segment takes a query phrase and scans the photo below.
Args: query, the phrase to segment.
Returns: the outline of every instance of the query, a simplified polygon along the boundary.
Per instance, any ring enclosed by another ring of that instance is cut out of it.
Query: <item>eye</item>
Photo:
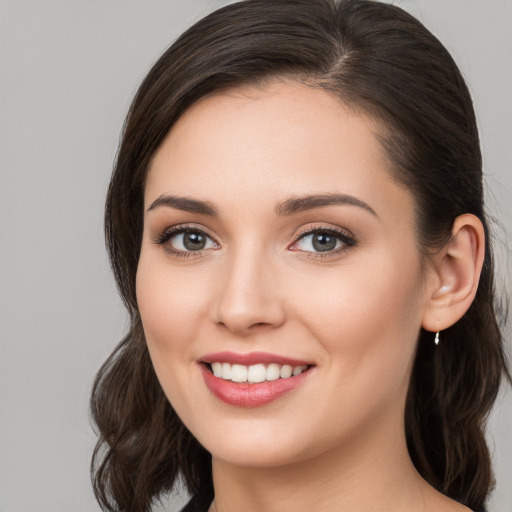
[[[218,248],[218,244],[209,236],[204,231],[195,228],[178,226],[173,226],[167,230],[155,240],[155,243],[165,246],[165,249],[172,253],[184,255],[185,253],[198,252],[205,250]]]
[[[315,253],[335,253],[351,247],[355,245],[355,240],[345,232],[336,230],[331,228],[327,229],[318,229],[310,230],[300,235],[298,239],[290,248],[292,250]]]
[[[197,251],[212,248],[215,246],[214,242],[205,234],[199,231],[185,231],[185,232],[176,234],[169,238],[169,243],[176,249],[182,251]]]

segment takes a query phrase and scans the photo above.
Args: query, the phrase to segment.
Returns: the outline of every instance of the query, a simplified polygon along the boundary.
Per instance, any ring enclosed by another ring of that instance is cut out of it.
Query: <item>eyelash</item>
[[[342,246],[333,250],[324,252],[314,251],[304,251],[309,259],[323,259],[335,256],[343,252],[347,252],[357,244],[356,239],[347,231],[340,228],[324,227],[319,226],[314,228],[305,228],[296,235],[296,240],[291,245],[291,247],[308,236],[319,234],[323,234],[336,237],[341,242]]]
[[[288,248],[292,247],[308,236],[319,234],[323,234],[336,237],[342,243],[342,247],[329,251],[322,252],[316,251],[299,251],[307,254],[307,257],[311,259],[324,259],[338,254],[342,252],[346,252],[355,246],[357,242],[354,237],[345,230],[328,227],[317,227],[313,228],[306,228],[298,232],[293,243]],[[153,240],[155,244],[163,246],[165,250],[175,256],[183,258],[198,257],[202,256],[206,249],[194,251],[190,250],[186,251],[173,248],[168,242],[176,235],[188,233],[197,233],[202,235],[213,241],[217,245],[215,239],[204,230],[191,225],[176,225],[168,228]]]
[[[163,246],[166,251],[175,256],[183,258],[198,257],[203,255],[204,250],[191,251],[193,250],[185,251],[176,249],[169,244],[170,239],[179,234],[194,233],[200,234],[213,241],[217,246],[218,244],[213,237],[204,230],[191,225],[177,225],[168,228],[153,240],[155,244]]]

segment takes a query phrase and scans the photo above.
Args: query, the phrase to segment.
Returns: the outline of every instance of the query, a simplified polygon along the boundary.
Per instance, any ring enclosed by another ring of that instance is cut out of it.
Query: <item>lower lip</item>
[[[205,383],[209,390],[219,399],[228,404],[240,407],[258,407],[272,402],[295,389],[310,376],[311,368],[306,370],[299,375],[284,379],[280,379],[258,383],[238,383],[222,379],[214,376],[204,364],[200,364],[201,369]]]

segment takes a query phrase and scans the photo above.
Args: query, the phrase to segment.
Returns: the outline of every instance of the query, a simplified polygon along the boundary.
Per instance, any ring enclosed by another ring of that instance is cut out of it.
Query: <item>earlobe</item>
[[[471,214],[465,214],[456,218],[452,230],[452,235],[449,241],[434,257],[431,270],[434,274],[434,278],[430,280],[430,285],[427,291],[427,306],[424,313],[422,325],[424,329],[434,332],[446,329],[458,321],[469,308],[475,296],[477,289],[484,258],[485,248],[485,236],[482,223],[477,217]]]

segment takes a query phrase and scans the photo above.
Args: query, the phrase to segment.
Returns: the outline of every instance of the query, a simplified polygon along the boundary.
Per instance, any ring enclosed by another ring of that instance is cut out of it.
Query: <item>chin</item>
[[[244,418],[240,420],[227,422],[219,421],[205,429],[192,425],[190,430],[203,447],[210,453],[214,459],[236,466],[258,468],[273,468],[285,466],[316,457],[325,450],[325,444],[330,445],[334,443],[332,439],[316,442],[312,442],[315,438],[319,441],[314,432],[319,432],[319,427],[305,425],[303,421],[294,425],[289,421],[280,421],[276,418],[270,419],[252,419]]]
[[[239,440],[223,443],[218,442],[212,444],[212,450],[207,450],[211,453],[213,458],[235,466],[250,468],[274,468],[286,466],[308,458],[305,453],[300,453],[296,447],[276,446],[276,441],[262,442],[257,442],[253,439],[240,438]]]

